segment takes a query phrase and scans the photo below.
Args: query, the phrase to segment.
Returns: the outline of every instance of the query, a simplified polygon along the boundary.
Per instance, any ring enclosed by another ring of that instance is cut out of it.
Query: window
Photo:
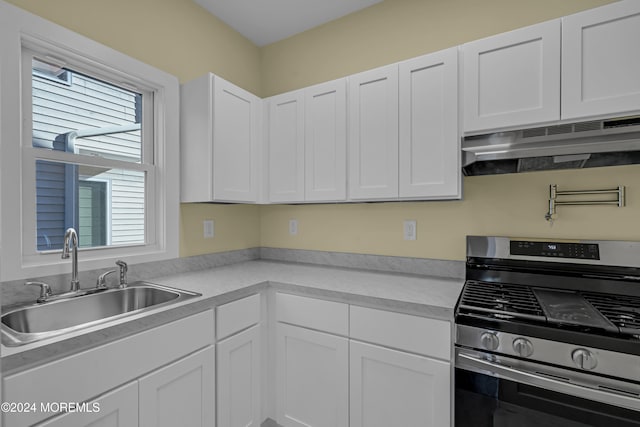
[[[178,256],[179,175],[178,126],[179,85],[175,77],[5,3],[0,2],[0,161],[1,170],[0,233],[2,237],[2,265],[0,280],[12,280],[69,272],[68,262],[59,258],[65,229],[72,226],[78,231],[81,253],[79,258],[81,270],[107,267],[121,257],[132,263],[170,259]]]
[[[44,160],[36,160],[36,244],[38,251],[61,250],[65,230],[71,226],[78,231],[81,247],[86,248],[112,245],[145,244],[145,192],[146,176],[152,169],[152,117],[143,114],[149,104],[152,109],[152,93],[124,88],[66,68],[61,64],[49,64],[35,52],[24,50],[23,57],[32,57],[31,84],[31,100],[32,146],[38,149],[76,154],[79,162],[85,156],[118,161],[110,168],[72,163],[60,163]],[[116,168],[122,161],[143,166],[142,170]],[[47,158],[48,151],[40,151],[35,154],[42,159]],[[62,85],[56,78],[61,75],[67,76]],[[146,138],[150,143],[142,143]]]

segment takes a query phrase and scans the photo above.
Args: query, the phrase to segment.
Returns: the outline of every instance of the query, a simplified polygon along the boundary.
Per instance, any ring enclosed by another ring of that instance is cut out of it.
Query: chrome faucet
[[[126,274],[127,274],[128,267],[127,263],[121,260],[117,260],[116,264],[120,269],[119,287],[122,288],[126,288],[127,286],[127,278]]]
[[[70,292],[76,292],[79,290],[78,269],[78,257],[77,253],[78,249],[78,238],[76,230],[73,228],[68,228],[65,233],[63,246],[62,259],[68,259],[69,255],[70,245],[72,248],[72,268],[71,285]]]

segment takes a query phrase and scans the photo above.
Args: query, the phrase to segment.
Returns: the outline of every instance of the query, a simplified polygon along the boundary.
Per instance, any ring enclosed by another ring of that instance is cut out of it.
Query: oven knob
[[[513,341],[513,349],[519,356],[524,357],[528,357],[532,355],[534,350],[533,345],[529,339],[523,338],[518,338]]]
[[[575,364],[579,367],[585,370],[590,370],[594,369],[597,365],[597,359],[593,353],[586,349],[577,349],[572,352],[572,358]]]
[[[481,336],[481,342],[484,348],[492,351],[497,349],[499,345],[499,339],[495,333],[489,332],[484,332]]]

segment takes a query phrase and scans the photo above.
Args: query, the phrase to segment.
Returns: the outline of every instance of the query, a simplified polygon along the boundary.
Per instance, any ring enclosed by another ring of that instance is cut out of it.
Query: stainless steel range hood
[[[567,124],[474,136],[465,137],[462,142],[462,154],[463,174],[468,175],[486,175],[560,169],[583,168],[632,164],[640,164],[640,116]]]

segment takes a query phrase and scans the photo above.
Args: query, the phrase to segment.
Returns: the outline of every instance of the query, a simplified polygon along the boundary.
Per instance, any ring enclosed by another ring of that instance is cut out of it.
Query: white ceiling
[[[258,46],[263,46],[283,39],[380,2],[383,0],[193,0],[198,4],[242,34]]]

